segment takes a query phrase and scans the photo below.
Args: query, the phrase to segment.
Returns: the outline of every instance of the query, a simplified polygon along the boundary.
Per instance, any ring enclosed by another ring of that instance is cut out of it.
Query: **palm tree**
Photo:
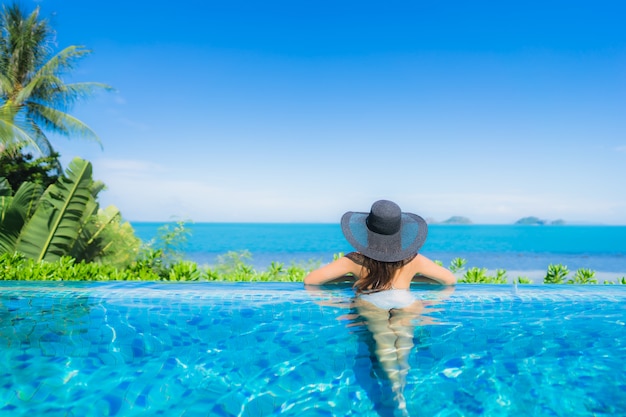
[[[68,113],[74,103],[79,99],[89,97],[99,89],[110,90],[109,86],[99,83],[86,82],[74,83],[65,83],[61,76],[71,72],[76,62],[92,52],[81,46],[69,46],[52,56],[52,38],[54,33],[46,19],[40,18],[39,6],[29,16],[16,4],[8,6],[4,6],[0,14],[0,151],[19,150],[26,145],[31,147],[43,155],[49,155],[54,151],[45,132],[57,133],[69,137],[74,133],[100,142],[97,135],[85,124]]]

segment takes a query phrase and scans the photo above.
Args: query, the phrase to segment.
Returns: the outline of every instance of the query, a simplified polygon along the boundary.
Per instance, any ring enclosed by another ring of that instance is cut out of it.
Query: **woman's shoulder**
[[[349,259],[355,263],[362,266],[364,264],[365,256],[362,254],[358,252],[351,252],[349,253],[344,255],[344,257]]]

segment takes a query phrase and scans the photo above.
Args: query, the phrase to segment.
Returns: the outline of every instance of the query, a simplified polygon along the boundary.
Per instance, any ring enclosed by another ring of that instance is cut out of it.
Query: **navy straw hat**
[[[343,215],[341,221],[342,232],[347,240],[358,252],[372,259],[384,262],[395,262],[405,259],[418,252],[427,237],[428,229],[426,222],[422,217],[412,213],[403,213],[398,205],[388,200],[379,200],[373,204],[369,213],[359,212],[348,212]]]

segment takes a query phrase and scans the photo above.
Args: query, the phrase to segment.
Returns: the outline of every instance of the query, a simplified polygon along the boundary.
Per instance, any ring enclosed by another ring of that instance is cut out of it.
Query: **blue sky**
[[[117,206],[128,221],[163,221],[175,218],[197,221],[336,222],[346,210],[365,211],[380,197],[397,201],[403,209],[439,220],[462,214],[477,223],[510,223],[527,215],[578,222],[626,224],[626,36],[623,2],[529,1],[522,2],[442,1],[272,1],[92,2],[73,0],[24,1],[29,8],[38,4],[57,30],[58,48],[77,43],[93,49],[93,54],[79,64],[73,80],[104,82],[116,88],[74,108],[74,114],[98,132],[104,147],[77,139],[53,138],[65,162],[76,155],[93,161],[95,177],[108,184],[100,203]]]

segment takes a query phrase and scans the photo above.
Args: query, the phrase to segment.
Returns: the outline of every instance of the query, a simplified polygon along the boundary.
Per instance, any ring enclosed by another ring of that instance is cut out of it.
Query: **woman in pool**
[[[428,282],[446,285],[456,284],[456,277],[447,269],[439,265],[417,252],[425,242],[428,230],[427,225],[423,218],[413,213],[403,213],[398,205],[388,200],[379,200],[373,204],[369,213],[359,212],[347,212],[342,216],[341,225],[344,236],[358,252],[352,252],[308,274],[303,281],[308,285],[320,285],[342,279],[347,275],[352,275],[355,279],[354,286],[358,294],[365,296],[370,302],[388,310],[394,308],[400,308],[410,305],[412,301],[408,290],[412,281]]]
[[[318,285],[343,280],[349,275],[353,277],[357,295],[353,304],[373,338],[374,350],[378,363],[391,384],[396,406],[406,415],[407,411],[404,393],[409,366],[409,355],[414,346],[413,338],[416,321],[420,319],[425,306],[434,303],[416,299],[409,290],[412,281],[452,285],[456,283],[456,278],[450,271],[418,253],[427,236],[427,225],[423,218],[415,214],[402,212],[399,206],[391,201],[381,200],[373,204],[369,213],[357,212],[347,212],[342,216],[341,225],[344,236],[356,250],[308,274],[303,281],[308,285]]]

